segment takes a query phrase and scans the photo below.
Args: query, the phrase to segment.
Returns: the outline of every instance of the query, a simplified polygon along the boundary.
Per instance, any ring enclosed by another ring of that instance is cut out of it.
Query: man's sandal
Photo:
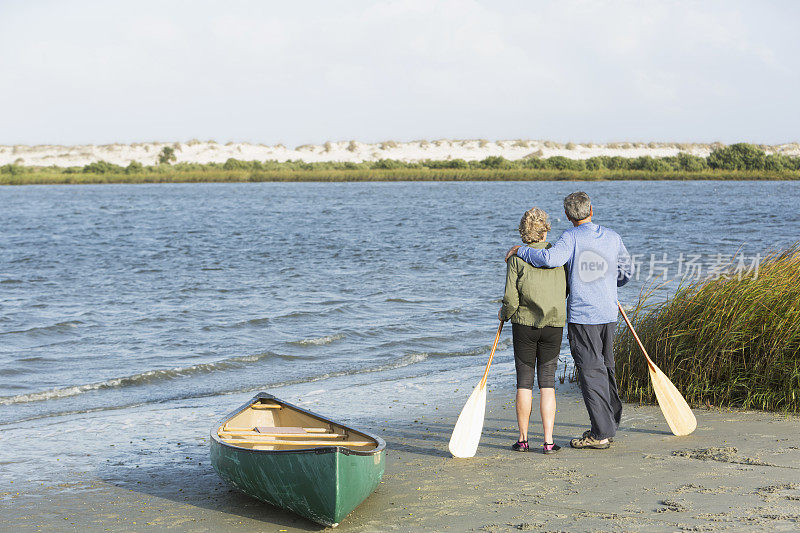
[[[586,438],[590,436],[591,436],[591,430],[587,430],[582,434],[582,438]],[[609,444],[614,442],[614,438],[612,437],[608,437]]]
[[[571,447],[579,449],[606,449],[610,447],[610,442],[601,442],[601,440],[597,439],[590,435],[586,437],[575,438],[570,441]]]

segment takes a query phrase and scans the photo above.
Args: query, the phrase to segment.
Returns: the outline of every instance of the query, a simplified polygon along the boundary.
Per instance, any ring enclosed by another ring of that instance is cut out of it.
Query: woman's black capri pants
[[[532,389],[534,381],[534,373],[538,374],[538,388],[555,388],[555,376],[562,339],[563,327],[549,327],[538,328],[512,323],[513,346],[514,350],[517,380],[517,388]]]

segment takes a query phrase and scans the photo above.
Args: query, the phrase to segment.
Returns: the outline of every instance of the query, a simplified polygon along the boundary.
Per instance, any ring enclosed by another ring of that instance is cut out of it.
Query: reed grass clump
[[[770,254],[761,260],[757,269],[742,269],[740,264],[730,264],[722,277],[697,281],[680,287],[671,299],[659,304],[647,305],[647,294],[641,298],[631,317],[638,334],[653,360],[670,378],[690,404],[800,413],[800,245],[796,244],[786,250]],[[621,395],[626,401],[648,403],[655,402],[645,361],[631,335],[621,322],[615,345],[616,369]]]

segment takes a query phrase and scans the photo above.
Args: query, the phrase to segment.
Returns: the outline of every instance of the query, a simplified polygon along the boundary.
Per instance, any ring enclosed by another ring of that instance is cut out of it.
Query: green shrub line
[[[411,162],[389,159],[356,163],[352,162],[244,161],[231,158],[224,163],[170,163],[175,160],[174,150],[166,146],[158,156],[159,165],[146,166],[134,161],[125,167],[102,161],[96,161],[81,167],[37,167],[12,164],[0,166],[0,185],[38,184],[145,183],[284,181],[418,181],[565,180],[694,180],[698,179],[731,180],[800,180],[800,158],[779,154],[769,154],[755,145],[740,143],[716,149],[706,158],[683,153],[674,156],[655,158],[648,156],[629,158],[618,156],[598,156],[583,160],[557,156],[546,158],[532,157],[516,160],[508,160],[500,156],[490,156],[477,162],[458,159]]]
[[[649,293],[642,294],[635,309],[630,313],[633,324],[652,359],[671,380],[691,405],[767,410],[800,413],[800,245],[796,244],[785,250],[768,254],[756,271],[740,275],[732,264],[726,272],[727,277],[700,280],[681,286],[671,298],[658,304],[648,304]],[[621,396],[628,402],[655,403],[645,360],[624,323],[619,322],[615,345],[616,370]]]

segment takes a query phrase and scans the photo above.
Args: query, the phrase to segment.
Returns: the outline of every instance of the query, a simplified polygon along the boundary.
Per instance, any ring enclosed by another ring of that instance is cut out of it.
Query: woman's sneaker
[[[511,447],[512,450],[522,452],[528,452],[529,450],[529,445],[527,440],[523,441],[518,441],[514,444]]]
[[[552,454],[558,452],[561,448],[560,446],[554,443],[544,443],[543,446],[543,453],[546,454]]]
[[[581,449],[591,448],[592,449],[606,449],[610,447],[610,441],[602,442],[601,440],[594,438],[591,434],[587,436],[579,438],[575,438],[570,441],[571,447]]]

